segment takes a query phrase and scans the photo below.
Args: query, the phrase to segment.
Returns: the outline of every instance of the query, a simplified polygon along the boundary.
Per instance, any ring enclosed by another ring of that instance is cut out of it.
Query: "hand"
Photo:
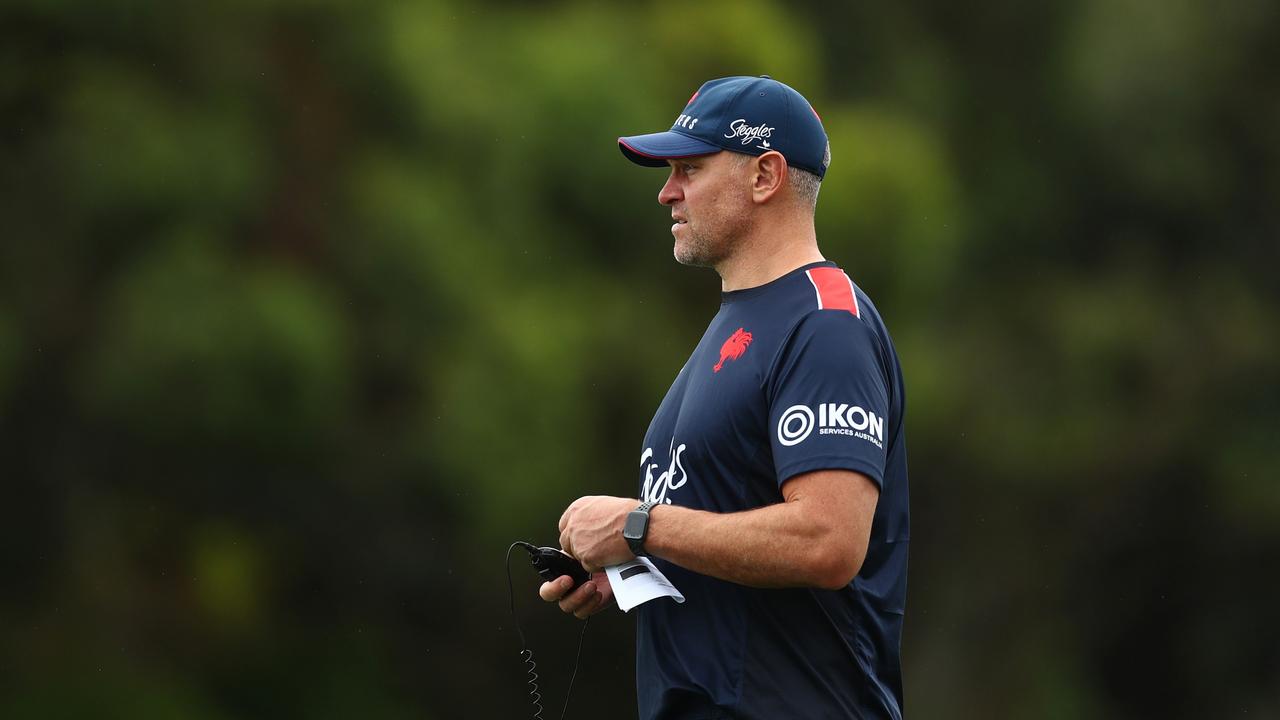
[[[638,500],[608,496],[586,496],[574,501],[563,514],[559,522],[561,548],[580,562],[587,571],[596,572],[605,567],[635,558],[621,533],[628,513],[639,505]]]
[[[558,602],[563,612],[571,614],[580,619],[584,619],[604,609],[613,601],[613,592],[606,574],[601,571],[593,574],[591,579],[585,582],[571,593],[567,592],[572,584],[572,579],[567,576],[562,576],[553,581],[543,583],[539,591],[540,598],[548,602]]]

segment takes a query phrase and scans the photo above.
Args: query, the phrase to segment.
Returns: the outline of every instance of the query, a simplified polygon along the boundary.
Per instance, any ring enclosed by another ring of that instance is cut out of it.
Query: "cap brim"
[[[650,134],[618,138],[620,150],[628,159],[637,164],[649,167],[664,167],[669,159],[687,158],[712,154],[723,150],[718,146],[674,132],[667,131]]]

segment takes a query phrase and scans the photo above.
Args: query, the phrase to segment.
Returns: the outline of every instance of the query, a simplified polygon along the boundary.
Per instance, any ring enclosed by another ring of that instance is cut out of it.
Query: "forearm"
[[[740,584],[758,587],[839,587],[848,582],[861,564],[862,557],[850,557],[845,545],[833,540],[841,534],[840,529],[816,521],[801,503],[783,502],[747,511],[726,514],[707,512],[671,505],[661,505],[652,509],[645,551],[692,571]]]
[[[865,556],[879,489],[868,477],[848,470],[814,471],[788,480],[783,487],[784,502],[741,512],[722,514],[663,504],[650,509],[645,551],[695,572],[744,585],[763,587],[785,587],[796,586],[838,588],[848,584],[860,569]],[[587,496],[574,501],[560,517],[560,546],[592,571],[630,559],[632,555],[622,534],[627,514],[635,508],[636,500],[609,496]]]

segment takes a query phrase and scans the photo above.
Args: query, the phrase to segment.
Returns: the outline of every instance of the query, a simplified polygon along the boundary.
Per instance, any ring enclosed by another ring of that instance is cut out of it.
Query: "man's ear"
[[[789,170],[785,159],[778,151],[769,151],[753,159],[752,188],[753,199],[756,203],[761,204],[768,202],[780,192],[786,183]]]

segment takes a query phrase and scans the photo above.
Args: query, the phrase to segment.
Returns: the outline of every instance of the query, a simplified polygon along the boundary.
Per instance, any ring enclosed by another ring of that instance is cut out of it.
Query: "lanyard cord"
[[[516,616],[514,604],[514,591],[509,564],[512,551],[518,546],[528,549],[535,549],[531,544],[517,541],[509,546],[505,562],[512,620],[520,640],[519,656],[526,665],[527,683],[530,688],[529,693],[534,709],[533,720],[542,720],[543,707],[541,703],[542,698],[537,681],[536,663],[532,659],[532,650],[528,649],[525,636]],[[573,686],[578,670],[587,625],[589,621],[589,617],[583,621],[572,673],[566,693],[565,703],[559,720],[564,720]]]

